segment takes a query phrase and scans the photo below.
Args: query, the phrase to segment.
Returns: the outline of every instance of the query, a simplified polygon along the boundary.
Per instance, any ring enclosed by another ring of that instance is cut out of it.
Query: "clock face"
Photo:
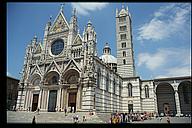
[[[54,55],[58,55],[63,51],[64,47],[64,43],[62,39],[58,39],[52,43],[51,48],[51,53]]]

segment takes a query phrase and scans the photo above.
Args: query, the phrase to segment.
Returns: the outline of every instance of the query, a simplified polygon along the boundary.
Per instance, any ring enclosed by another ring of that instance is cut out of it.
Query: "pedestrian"
[[[32,122],[32,124],[36,124],[35,116],[34,115]]]
[[[73,122],[76,123],[76,116],[74,114],[73,118]]]
[[[159,121],[160,120],[161,123],[162,117],[160,117]]]
[[[80,116],[76,115],[76,120],[78,124],[79,121],[79,119],[78,121],[79,117]]]
[[[72,107],[71,111],[73,114],[74,110],[74,107]]]
[[[85,116],[83,116],[83,122],[87,121],[86,120]]]
[[[167,115],[167,123],[170,124],[170,119]]]
[[[67,113],[67,111],[66,106],[64,110],[65,112],[65,117]]]
[[[129,114],[125,113],[125,122],[128,122],[128,115]]]

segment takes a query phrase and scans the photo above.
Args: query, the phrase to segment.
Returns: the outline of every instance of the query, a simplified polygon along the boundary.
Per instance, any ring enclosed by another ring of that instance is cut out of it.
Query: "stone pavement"
[[[73,120],[73,116],[77,114],[79,117],[79,123],[104,123],[100,118],[95,115],[89,115],[89,113],[88,112],[84,112],[68,113],[66,117],[64,112],[40,112],[40,115],[34,112],[30,112],[18,111],[17,112],[11,111],[7,111],[7,123],[32,123],[32,120],[35,115],[36,119],[36,123],[74,123]],[[83,122],[83,118],[84,114],[86,116],[86,120],[87,121]]]
[[[79,118],[79,123],[108,123],[108,122],[110,118],[110,114],[108,113],[98,113],[95,115],[89,115],[89,113],[88,112],[84,112],[68,113],[66,117],[64,112],[40,112],[40,115],[34,112],[29,112],[19,111],[15,112],[11,111],[7,111],[7,123],[32,123],[32,120],[35,115],[36,119],[36,123],[74,123],[73,120],[73,116],[77,114],[78,114]],[[191,123],[191,117],[170,117],[170,123]],[[167,117],[162,117],[162,118],[161,122],[159,119],[161,118],[157,118],[149,120],[140,121],[130,122],[133,123],[167,123],[166,118]],[[85,114],[87,121],[85,122],[83,122],[83,117]]]
[[[178,124],[183,123],[191,123],[191,117],[170,117],[170,123],[177,124],[175,123],[180,123]],[[167,118],[166,117],[162,117],[162,119],[161,121],[159,116],[158,118],[155,118],[150,120],[138,121],[132,123],[166,123],[167,125]]]

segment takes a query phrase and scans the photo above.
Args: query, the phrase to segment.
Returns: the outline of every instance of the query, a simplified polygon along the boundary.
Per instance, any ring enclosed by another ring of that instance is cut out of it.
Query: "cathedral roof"
[[[104,61],[106,63],[117,63],[117,59],[113,56],[109,54],[106,54],[99,57],[99,58],[103,60],[101,61]]]
[[[104,55],[100,56],[100,60],[101,58],[103,62],[104,61],[106,63],[117,63],[117,59],[113,56],[111,54],[111,50],[108,44],[109,43],[106,43],[103,49],[103,54]]]

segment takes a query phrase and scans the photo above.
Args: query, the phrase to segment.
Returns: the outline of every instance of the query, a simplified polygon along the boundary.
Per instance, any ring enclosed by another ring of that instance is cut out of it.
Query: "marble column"
[[[61,92],[61,88],[56,92],[58,92],[57,97],[57,103],[56,108],[57,106],[57,110],[58,112],[61,106],[60,105]]]
[[[48,108],[49,96],[49,90],[47,90],[46,93],[46,97],[45,101],[46,101],[45,105],[47,105],[45,107],[48,112]]]
[[[64,92],[63,96],[63,100],[64,98],[63,103],[63,107],[65,108],[66,107],[67,109],[68,105],[67,106],[68,102],[66,101],[68,101],[67,94],[67,88],[64,88],[63,92],[64,90],[63,94]]]
[[[38,108],[42,109],[41,108],[41,104],[42,96],[41,97],[42,93],[43,90],[41,88],[38,101]]]
[[[27,110],[28,108],[27,101],[28,103],[28,90],[26,90],[26,93],[24,103],[24,109]]]
[[[41,104],[41,109],[44,110],[45,109],[44,106],[44,90],[42,90],[41,98],[42,96],[41,101],[42,99]]]
[[[63,87],[61,90],[61,95],[60,102],[61,106],[61,110],[62,112],[64,108],[63,105]]]
[[[78,87],[77,96],[76,102],[77,104],[77,111],[79,111],[81,107],[80,102],[81,104],[81,86]]]
[[[32,106],[33,98],[33,94],[30,90],[29,93],[29,106],[32,111]]]
[[[179,98],[178,90],[175,90],[175,95],[176,109],[176,114],[179,116],[181,113],[180,103]]]
[[[154,97],[155,107],[155,111],[158,116],[158,106],[157,97],[157,93],[158,92],[154,91]]]

